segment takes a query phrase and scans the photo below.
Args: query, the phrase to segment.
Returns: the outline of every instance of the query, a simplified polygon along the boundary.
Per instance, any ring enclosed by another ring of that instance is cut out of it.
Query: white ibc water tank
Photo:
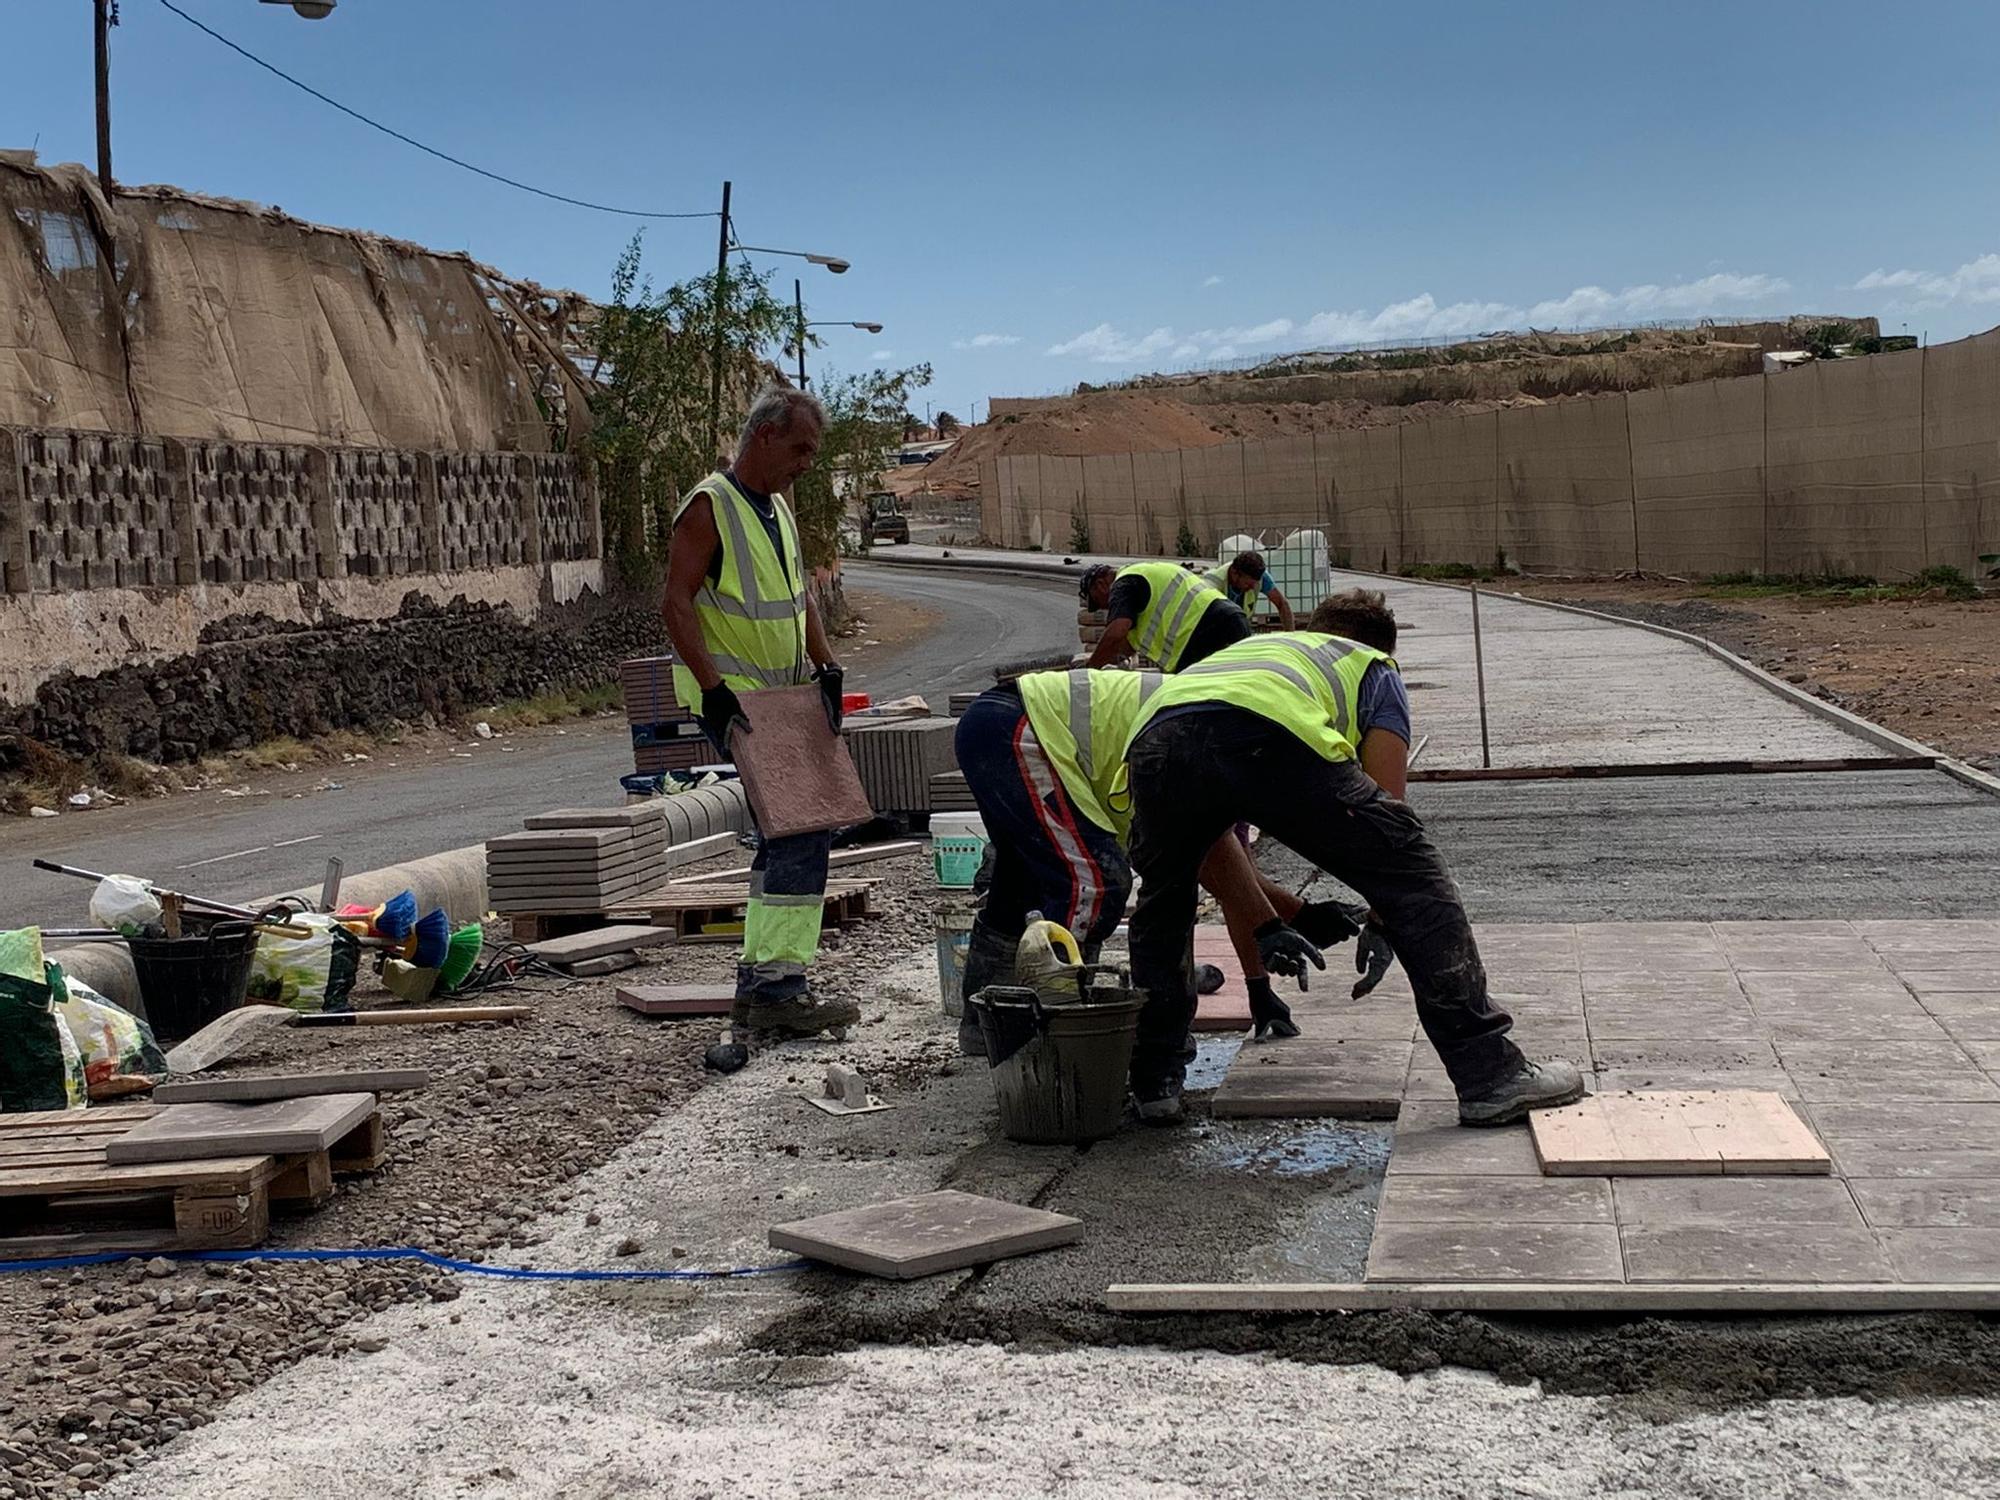
[[[1277,584],[1298,615],[1303,616],[1332,592],[1331,569],[1324,535],[1317,528],[1293,532],[1277,547],[1266,553],[1267,565]]]

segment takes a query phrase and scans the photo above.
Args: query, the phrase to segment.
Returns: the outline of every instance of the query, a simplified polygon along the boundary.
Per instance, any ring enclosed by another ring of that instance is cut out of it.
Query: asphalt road
[[[550,807],[615,801],[619,776],[631,770],[629,738],[622,721],[607,718],[527,731],[429,752],[387,746],[366,764],[307,769],[250,780],[251,795],[232,797],[213,790],[42,820],[3,820],[0,830],[0,925],[84,925],[88,885],[31,868],[34,856],[101,871],[139,872],[165,884],[239,899],[316,882],[328,856],[339,856],[349,872],[373,869],[517,830],[523,814]],[[991,684],[990,664],[1074,647],[1073,586],[1057,581],[920,573],[850,564],[848,586],[860,592],[895,593],[940,611],[938,625],[919,639],[875,650],[851,641],[842,647],[851,686],[883,699],[923,692],[941,712],[948,694]],[[339,790],[312,790],[330,779]]]

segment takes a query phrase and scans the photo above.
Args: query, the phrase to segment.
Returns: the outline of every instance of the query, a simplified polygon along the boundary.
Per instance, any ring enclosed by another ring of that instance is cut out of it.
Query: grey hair
[[[771,426],[781,433],[789,432],[796,414],[800,412],[808,413],[818,426],[825,427],[825,413],[821,402],[810,393],[788,386],[772,385],[764,388],[752,403],[739,435],[738,452],[742,452],[750,443],[759,428]]]

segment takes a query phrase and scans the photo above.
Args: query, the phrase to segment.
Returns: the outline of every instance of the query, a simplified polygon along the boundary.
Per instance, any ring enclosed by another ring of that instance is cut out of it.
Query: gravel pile
[[[733,943],[648,950],[643,965],[603,979],[495,992],[494,1001],[535,1005],[532,1023],[278,1032],[214,1070],[215,1074],[399,1066],[431,1069],[428,1089],[384,1098],[390,1155],[374,1174],[339,1181],[336,1197],[319,1211],[275,1219],[269,1246],[303,1248],[415,1247],[466,1260],[512,1263],[512,1253],[543,1242],[538,1216],[574,1201],[571,1184],[704,1084],[700,1058],[720,1023],[639,1018],[615,1001],[619,983],[689,983],[733,976]],[[0,1277],[0,1500],[86,1493],[144,1462],[157,1446],[210,1419],[220,1403],[312,1353],[366,1355],[384,1346],[353,1325],[378,1307],[425,1298],[443,1305],[458,1297],[458,1277],[416,1262],[188,1263],[142,1258],[75,1270]],[[931,937],[935,891],[927,856],[918,852],[841,872],[875,880],[874,919],[829,939],[815,978],[825,993],[855,995],[889,962]],[[617,1245],[628,1229],[605,1222],[607,1245]],[[709,870],[743,865],[741,854],[710,862]]]

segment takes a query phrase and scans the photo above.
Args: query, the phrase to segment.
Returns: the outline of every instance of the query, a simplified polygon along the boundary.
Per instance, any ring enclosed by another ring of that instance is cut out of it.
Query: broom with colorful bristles
[[[444,961],[440,967],[439,985],[447,992],[455,990],[467,978],[478,961],[483,948],[483,928],[476,922],[460,926],[451,932]]]

